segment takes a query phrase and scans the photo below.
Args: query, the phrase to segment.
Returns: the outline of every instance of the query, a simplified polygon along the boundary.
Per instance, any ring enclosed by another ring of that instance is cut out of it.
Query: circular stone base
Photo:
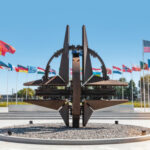
[[[150,139],[150,128],[146,128],[138,126],[126,125],[117,124],[103,123],[104,124],[98,123],[90,123],[85,127],[76,128],[68,127],[64,126],[64,124],[60,124],[56,123],[58,124],[38,124],[20,125],[18,126],[1,128],[0,131],[0,140],[3,140],[13,142],[27,143],[40,144],[64,144],[62,145],[68,144],[66,145],[77,144],[81,145],[88,144],[106,144],[123,143],[141,141]],[[146,131],[146,135],[142,136],[142,131]],[[8,130],[10,134],[10,130],[11,131],[12,135],[8,135]]]
[[[8,130],[11,131],[13,136],[31,138],[50,139],[101,139],[116,138],[133,137],[137,136],[141,136],[142,130],[146,130],[146,134],[150,134],[150,128],[144,128],[144,127],[128,125],[114,124],[102,123],[104,124],[96,123],[92,123],[90,124],[89,124],[85,127],[76,128],[68,127],[64,126],[64,124],[33,124],[17,126],[4,128],[0,129],[0,134],[8,135]]]

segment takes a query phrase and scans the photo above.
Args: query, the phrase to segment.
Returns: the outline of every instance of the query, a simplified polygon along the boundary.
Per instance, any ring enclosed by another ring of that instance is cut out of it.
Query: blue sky
[[[83,24],[87,26],[86,27],[88,37],[89,47],[95,50],[103,59],[107,67],[109,68],[113,65],[120,67],[124,64],[130,67],[132,64],[137,65],[142,58],[142,40],[150,40],[150,15],[149,11],[150,1],[148,0],[110,0],[71,0],[31,0],[1,0],[0,15],[0,39],[8,43],[17,49],[15,55],[8,54],[4,57],[0,55],[0,61],[9,62],[15,65],[20,64],[25,66],[29,65],[38,66],[45,68],[46,63],[52,54],[63,46],[63,43],[66,25],[70,24],[70,44],[74,44],[76,45],[81,44],[81,28]],[[19,73],[18,85],[18,89],[23,88],[23,81],[32,80],[42,77],[39,75]],[[7,72],[3,70],[0,70],[0,93],[6,93],[6,79]],[[16,72],[9,72],[9,93],[16,88]],[[52,64],[52,66],[58,73],[60,59],[56,59]],[[93,63],[93,67],[99,67],[98,60],[92,59]],[[136,82],[139,78],[139,73],[134,73],[133,77]],[[150,59],[150,54],[145,54],[145,60]],[[130,75],[126,73],[125,76],[129,81]],[[115,76],[114,78],[119,78],[119,76]]]

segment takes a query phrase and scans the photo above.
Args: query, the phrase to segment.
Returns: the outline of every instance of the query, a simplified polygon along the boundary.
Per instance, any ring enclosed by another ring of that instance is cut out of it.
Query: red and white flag
[[[136,66],[132,66],[132,71],[141,71],[141,68]]]
[[[145,53],[149,53],[150,51],[150,41],[143,40],[144,52]]]
[[[121,71],[121,68],[114,66],[112,66],[114,70],[115,69],[119,71]]]

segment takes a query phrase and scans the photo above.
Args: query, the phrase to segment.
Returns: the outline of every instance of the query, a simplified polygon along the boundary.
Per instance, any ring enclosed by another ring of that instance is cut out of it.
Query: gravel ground
[[[12,131],[12,135],[15,136],[31,138],[51,139],[95,139],[114,138],[120,138],[127,137],[140,136],[142,130],[146,130],[146,134],[150,134],[150,128],[146,128],[138,126],[125,125],[117,124],[119,125],[114,124],[102,123],[93,123],[89,124],[85,127],[77,128],[65,127],[64,124],[33,124],[9,127],[1,128],[0,130],[0,134],[8,135],[8,130],[10,130]]]

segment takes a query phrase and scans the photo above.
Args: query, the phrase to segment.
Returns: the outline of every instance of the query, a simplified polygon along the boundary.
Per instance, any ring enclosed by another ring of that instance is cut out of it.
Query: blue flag
[[[8,65],[7,66],[4,62],[0,61],[0,66],[6,67],[9,68]]]
[[[28,73],[36,73],[37,71],[37,67],[32,66],[28,66]]]
[[[93,75],[97,76],[101,76],[101,72],[93,72]]]
[[[148,59],[148,68],[150,68],[150,59]]]
[[[82,56],[83,55],[82,51],[73,50],[72,53],[73,54],[79,54],[79,56]]]
[[[56,75],[56,71],[54,69],[50,69],[50,74],[52,74]]]
[[[8,64],[9,70],[12,71],[13,71],[13,67],[9,62]]]
[[[121,71],[113,71],[113,73],[120,74],[122,74]]]

